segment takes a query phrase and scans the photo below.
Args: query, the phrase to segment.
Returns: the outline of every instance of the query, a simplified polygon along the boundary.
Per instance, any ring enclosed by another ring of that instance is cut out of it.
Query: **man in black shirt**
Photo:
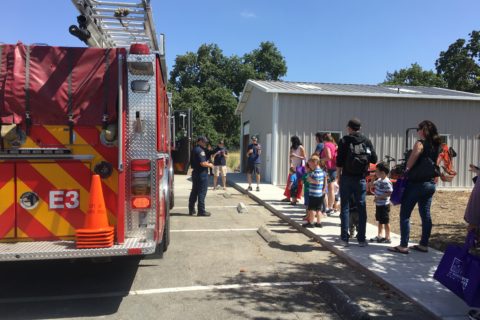
[[[222,181],[223,189],[226,190],[226,181],[227,169],[226,160],[228,157],[228,151],[225,146],[223,140],[220,140],[216,148],[212,152],[214,159],[214,169],[213,188],[214,191],[217,187],[217,183],[220,172],[222,176]]]
[[[203,136],[199,136],[197,139],[197,145],[193,149],[191,154],[192,180],[192,188],[189,199],[189,215],[195,215],[195,204],[198,198],[198,216],[210,216],[210,213],[205,211],[205,199],[208,187],[208,168],[212,168],[213,164],[208,162],[207,160],[205,148],[208,142],[207,138]]]
[[[361,121],[355,118],[348,122],[347,127],[348,135],[344,136],[339,142],[336,163],[340,197],[341,199],[341,211],[340,215],[341,223],[341,244],[348,247],[349,235],[349,199],[353,196],[358,211],[359,221],[357,235],[359,246],[363,247],[367,245],[365,237],[367,216],[366,207],[366,180],[365,178],[368,173],[369,163],[377,163],[377,156],[374,148],[370,140],[360,133]]]

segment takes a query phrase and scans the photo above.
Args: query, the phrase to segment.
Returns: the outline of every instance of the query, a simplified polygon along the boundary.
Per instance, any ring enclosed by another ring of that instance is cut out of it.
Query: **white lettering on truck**
[[[78,208],[80,203],[79,198],[79,190],[53,190],[49,192],[49,209],[73,209]]]

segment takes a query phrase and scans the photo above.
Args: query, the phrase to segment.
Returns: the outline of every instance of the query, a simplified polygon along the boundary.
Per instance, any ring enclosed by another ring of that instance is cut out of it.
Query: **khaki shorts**
[[[221,175],[226,177],[227,173],[227,166],[214,166],[214,171],[213,169],[214,175],[218,177],[220,174],[221,172]]]

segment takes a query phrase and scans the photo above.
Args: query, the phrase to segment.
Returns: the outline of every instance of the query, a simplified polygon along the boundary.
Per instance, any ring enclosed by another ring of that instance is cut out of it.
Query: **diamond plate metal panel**
[[[156,219],[156,195],[158,194],[156,176],[156,169],[155,161],[157,157],[156,142],[157,137],[156,114],[156,80],[155,75],[134,75],[128,72],[128,106],[126,119],[127,123],[126,137],[127,143],[126,169],[129,177],[131,176],[130,165],[132,159],[147,159],[151,160],[151,209],[142,211],[132,210],[130,195],[130,178],[127,178],[126,189],[127,201],[126,224],[126,234],[130,237],[142,237],[146,239],[153,239],[153,231],[155,227]],[[154,66],[155,60],[155,55],[129,55],[126,62],[151,62]],[[149,92],[134,92],[131,87],[131,82],[138,80],[148,81],[150,88]],[[142,129],[142,133],[136,130],[137,125],[136,118],[137,113],[139,113]]]
[[[141,249],[142,254],[151,254],[155,252],[156,245],[155,241],[151,240],[146,241],[142,239],[134,238],[126,239],[124,244],[115,245],[110,248],[92,249],[75,249],[75,241],[45,241],[29,242],[7,243],[0,243],[0,261],[42,260],[98,257],[121,256],[129,255],[128,249]]]

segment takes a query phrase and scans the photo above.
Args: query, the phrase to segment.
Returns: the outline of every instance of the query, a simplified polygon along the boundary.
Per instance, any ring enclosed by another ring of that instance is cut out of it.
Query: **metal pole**
[[[118,141],[118,168],[119,172],[122,172],[124,168],[123,159],[123,151],[124,147],[123,140],[123,58],[124,60],[123,54],[119,54],[118,61],[118,107],[117,123]]]

